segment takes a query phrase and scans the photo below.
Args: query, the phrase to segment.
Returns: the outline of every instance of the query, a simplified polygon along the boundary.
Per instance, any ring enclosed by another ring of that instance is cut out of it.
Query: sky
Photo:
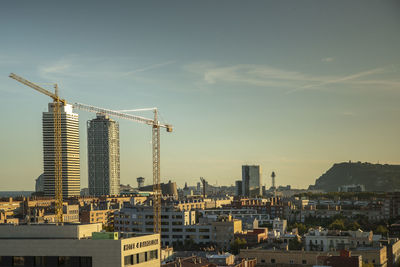
[[[343,0],[263,1],[208,0],[196,1],[5,1],[0,5],[0,112],[2,119],[0,139],[0,191],[34,190],[34,180],[43,172],[42,153],[42,112],[46,111],[49,98],[9,78],[11,71],[50,90],[52,83],[57,83],[62,97],[71,103],[78,102],[116,110],[155,107],[159,109],[162,121],[174,125],[174,133],[161,132],[161,182],[176,181],[180,187],[186,183],[194,186],[202,176],[211,184],[230,185],[241,178],[241,166],[245,164],[261,165],[262,183],[270,186],[270,173],[275,170],[277,185],[290,185],[294,188],[306,188],[335,163],[349,160],[376,163],[400,164],[399,125],[400,104],[400,1]],[[148,126],[129,121],[120,121],[121,183],[136,185],[136,177],[144,176],[147,184],[152,184],[151,145],[151,130]],[[81,187],[87,187],[87,145],[86,122],[95,115],[80,111]],[[144,112],[137,115],[152,117],[151,113]]]

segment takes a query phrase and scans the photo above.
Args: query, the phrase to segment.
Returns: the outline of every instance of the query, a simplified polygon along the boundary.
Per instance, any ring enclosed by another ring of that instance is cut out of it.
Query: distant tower
[[[242,195],[248,197],[257,197],[262,195],[261,174],[261,167],[258,165],[243,165],[242,168]]]
[[[242,188],[242,180],[239,180],[235,181],[235,195],[237,196],[241,196],[243,191]]]
[[[102,114],[97,114],[96,118],[87,122],[88,140],[88,165],[89,191],[91,196],[112,195],[118,195],[120,192],[120,158],[119,135],[119,123]]]
[[[35,181],[35,192],[44,192],[44,176],[42,173]]]
[[[276,197],[276,190],[275,179],[276,175],[274,171],[273,171],[271,175],[272,181],[272,188],[274,191],[274,197]]]
[[[200,177],[201,182],[203,186],[203,197],[205,200],[206,195],[206,191],[207,181],[202,177]]]
[[[138,188],[144,187],[144,183],[145,179],[144,177],[139,177],[137,178]]]

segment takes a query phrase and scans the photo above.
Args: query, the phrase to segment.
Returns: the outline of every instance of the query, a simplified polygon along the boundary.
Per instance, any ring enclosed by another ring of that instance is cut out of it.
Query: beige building
[[[107,225],[111,220],[113,216],[113,213],[117,210],[113,209],[110,209],[106,210],[85,210],[81,212],[80,217],[80,222],[83,223],[102,223],[103,225]]]
[[[242,221],[237,219],[233,219],[232,216],[225,216],[227,217],[221,216],[217,221],[213,222],[211,222],[212,229],[214,234],[214,239],[213,241],[219,245],[221,247],[229,248],[230,244],[234,241],[234,235],[242,232]]]
[[[318,258],[324,256],[335,256],[339,255],[339,251],[297,251],[292,250],[290,251],[286,250],[246,249],[241,249],[240,252],[239,257],[244,258],[257,258],[257,263],[261,266],[283,266],[292,266],[300,265],[306,267],[310,267],[314,265],[318,265]],[[373,264],[374,267],[383,267],[392,266],[388,264],[388,259],[391,258],[388,254],[386,245],[379,247],[367,247],[351,250],[351,256],[361,256],[362,263]],[[393,244],[393,262],[398,264],[398,257],[396,260],[396,255],[400,253],[400,241],[398,241]]]
[[[160,266],[160,238],[158,234],[153,234],[139,235],[132,233],[109,233],[101,232],[101,223],[84,225],[72,224],[60,226],[53,224],[43,224],[21,225],[17,226],[11,225],[0,225],[0,266],[70,266],[91,267],[128,266],[132,265],[139,267],[147,267]]]
[[[13,218],[13,212],[11,211],[4,211],[0,210],[0,224],[17,224],[19,223],[19,219],[17,218]]]

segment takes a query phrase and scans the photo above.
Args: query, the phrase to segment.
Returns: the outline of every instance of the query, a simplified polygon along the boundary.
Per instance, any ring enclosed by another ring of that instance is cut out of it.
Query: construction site
[[[91,105],[79,103],[69,104],[67,100],[59,98],[59,92],[58,85],[54,84],[54,93],[18,75],[11,73],[9,77],[51,98],[53,102],[49,104],[49,110],[43,114],[43,136],[44,166],[44,191],[46,196],[55,198],[55,204],[56,224],[63,224],[63,197],[79,196],[80,192],[79,169],[79,141],[78,114],[74,113],[75,110],[84,111],[94,113],[98,116],[109,117],[126,120],[147,125],[151,127],[152,133],[152,151],[153,183],[152,190],[153,216],[154,220],[153,233],[160,233],[161,229],[161,197],[160,168],[160,129],[163,128],[169,133],[173,130],[172,125],[160,123],[158,115],[158,109],[154,107],[146,109],[129,110],[124,112],[102,108]],[[153,118],[147,118],[127,113],[127,112],[152,111],[154,116]]]

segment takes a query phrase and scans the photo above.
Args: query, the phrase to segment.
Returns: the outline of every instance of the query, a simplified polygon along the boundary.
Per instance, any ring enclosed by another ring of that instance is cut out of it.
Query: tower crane
[[[74,108],[90,112],[96,113],[100,113],[120,118],[129,120],[148,125],[152,127],[152,148],[153,170],[153,184],[154,198],[153,202],[154,216],[154,233],[161,233],[161,196],[160,173],[160,128],[166,128],[167,133],[173,131],[172,125],[166,124],[161,124],[158,120],[158,112],[157,108],[151,108],[154,113],[154,118],[152,119],[125,113],[118,111],[96,107],[94,106],[78,103],[73,104]]]
[[[13,73],[8,76],[17,81],[34,89],[35,90],[52,98],[54,103],[53,107],[54,137],[54,176],[55,182],[54,186],[55,190],[55,218],[57,223],[63,223],[63,205],[62,182],[62,175],[61,136],[61,114],[60,107],[66,105],[66,101],[64,99],[60,99],[58,95],[58,88],[57,84],[54,84],[55,93],[53,93]]]

